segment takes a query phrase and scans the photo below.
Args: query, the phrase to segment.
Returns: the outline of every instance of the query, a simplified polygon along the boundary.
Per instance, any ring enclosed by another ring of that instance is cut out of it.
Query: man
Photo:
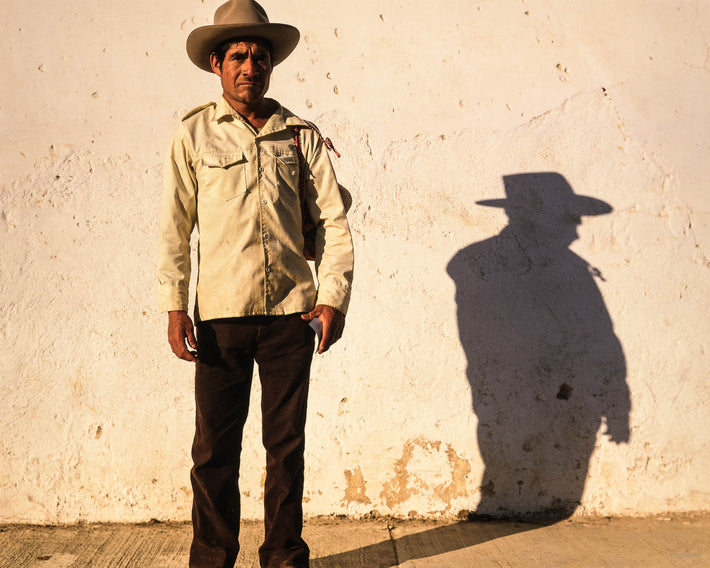
[[[301,537],[302,515],[304,430],[310,365],[314,347],[314,332],[309,323],[317,317],[323,325],[318,351],[323,354],[342,334],[352,281],[353,255],[351,238],[339,189],[324,143],[316,131],[277,102],[266,97],[272,69],[294,50],[300,32],[290,25],[270,23],[262,7],[252,0],[231,0],[216,10],[214,24],[193,30],[187,41],[188,56],[197,66],[220,77],[223,94],[221,100],[196,109],[184,117],[173,138],[165,168],[158,266],[160,310],[168,313],[168,339],[175,356],[195,363],[196,431],[193,447],[193,540],[190,552],[190,568],[232,568],[237,557],[240,505],[237,482],[243,426],[247,416],[253,365],[257,361],[262,389],[262,436],[267,455],[264,495],[265,539],[259,551],[261,568],[308,567],[309,549]],[[304,254],[300,186],[308,215],[317,224],[316,253],[317,289]],[[190,236],[195,226],[199,234],[199,261],[195,312],[196,334],[187,311],[190,274]]]

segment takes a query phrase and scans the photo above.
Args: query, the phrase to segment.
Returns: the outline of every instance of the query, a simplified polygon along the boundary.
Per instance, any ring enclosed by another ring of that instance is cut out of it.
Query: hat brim
[[[300,40],[300,33],[297,28],[287,24],[271,23],[263,24],[232,24],[203,26],[193,30],[187,38],[186,47],[189,58],[197,67],[211,73],[210,55],[219,44],[228,39],[238,37],[258,37],[266,39],[273,45],[273,57],[272,66],[280,63],[290,55]]]
[[[609,204],[599,199],[587,196],[575,195],[565,198],[565,205],[574,213],[581,216],[596,216],[611,213],[613,209]],[[520,203],[502,198],[500,199],[492,199],[476,201],[478,205],[508,209],[520,206]]]

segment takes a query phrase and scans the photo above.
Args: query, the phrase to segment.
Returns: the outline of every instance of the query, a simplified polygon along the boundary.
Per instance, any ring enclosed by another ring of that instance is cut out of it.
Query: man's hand
[[[171,311],[167,313],[169,318],[168,325],[168,340],[174,354],[179,358],[188,361],[193,362],[197,361],[196,353],[187,348],[186,341],[192,349],[197,349],[197,342],[194,333],[194,327],[191,319],[185,311]]]
[[[316,317],[321,321],[323,328],[323,332],[321,341],[318,347],[318,353],[321,354],[325,352],[337,341],[341,338],[344,329],[345,321],[345,315],[341,312],[333,307],[321,304],[316,306],[313,310],[308,313],[301,316],[305,321],[310,321]]]

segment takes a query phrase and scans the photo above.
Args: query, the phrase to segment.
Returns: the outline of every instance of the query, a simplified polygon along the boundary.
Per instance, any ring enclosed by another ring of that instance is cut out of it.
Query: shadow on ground
[[[504,537],[544,527],[551,523],[536,523],[492,521],[488,522],[462,522],[407,534],[399,535],[400,529],[396,527],[390,528],[390,539],[375,544],[320,558],[313,558],[310,563],[311,568],[345,568],[354,567],[381,568],[392,568],[409,561],[428,558],[471,547]]]

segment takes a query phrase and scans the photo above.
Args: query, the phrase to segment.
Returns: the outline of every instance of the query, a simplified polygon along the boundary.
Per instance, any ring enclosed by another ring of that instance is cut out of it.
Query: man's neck
[[[271,116],[276,109],[275,101],[264,98],[253,104],[246,104],[223,95],[228,104],[246,120],[257,132],[261,130],[268,121]]]

